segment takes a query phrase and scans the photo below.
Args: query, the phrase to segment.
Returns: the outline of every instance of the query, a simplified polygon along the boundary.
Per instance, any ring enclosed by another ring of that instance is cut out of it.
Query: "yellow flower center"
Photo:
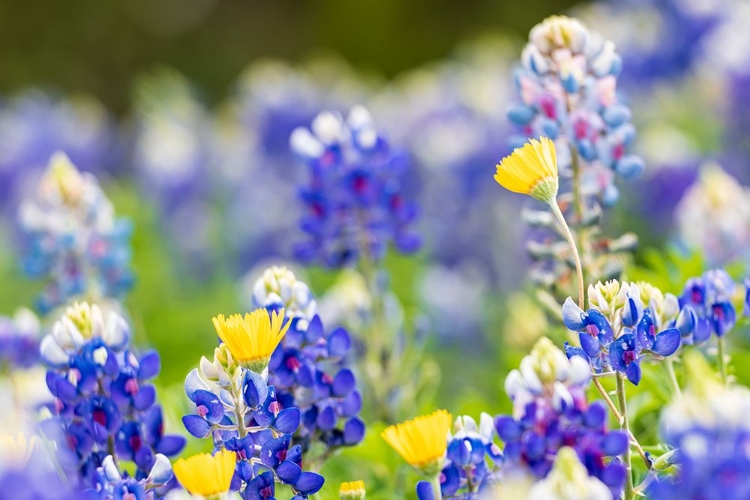
[[[388,444],[396,450],[404,459],[408,463],[418,469],[425,471],[429,468],[431,473],[437,473],[442,465],[447,446],[447,435],[451,427],[452,417],[446,410],[439,410],[429,415],[421,416],[406,422],[388,427],[383,431],[382,436]],[[437,467],[437,471],[432,470]]]
[[[205,497],[209,497],[226,493],[229,489],[235,468],[236,460],[235,453],[224,449],[213,456],[209,454],[199,454],[186,459],[181,459],[174,463],[173,472],[179,482],[190,494]]]

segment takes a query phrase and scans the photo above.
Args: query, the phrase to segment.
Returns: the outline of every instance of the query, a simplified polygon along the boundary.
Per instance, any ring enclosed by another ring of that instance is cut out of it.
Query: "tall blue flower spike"
[[[613,499],[618,499],[625,480],[626,469],[618,458],[628,447],[628,434],[618,430],[607,430],[607,407],[600,401],[589,403],[586,397],[586,389],[591,379],[590,368],[584,360],[576,356],[567,359],[564,353],[548,339],[542,338],[522,361],[519,370],[513,370],[506,379],[505,388],[513,403],[513,415],[500,415],[495,418],[495,428],[501,440],[505,442],[504,454],[505,464],[503,469],[505,473],[518,469],[541,479],[550,472],[557,452],[564,446],[573,447],[590,475],[597,478],[610,488]]]
[[[49,160],[49,167],[39,183],[36,194],[23,202],[19,208],[18,220],[22,235],[22,264],[24,272],[30,277],[47,281],[47,286],[36,302],[41,313],[46,313],[76,297],[83,297],[93,300],[109,298],[120,299],[131,287],[134,280],[130,266],[131,252],[130,247],[131,225],[128,220],[115,217],[113,207],[92,175],[80,172],[63,153],[57,153]]]
[[[359,415],[362,405],[362,397],[353,371],[347,366],[346,361],[352,342],[348,332],[340,327],[327,332],[316,309],[316,304],[307,285],[296,278],[292,272],[282,267],[270,267],[254,282],[252,299],[253,307],[265,307],[270,311],[283,309],[292,323],[282,342],[273,354],[269,366],[269,382],[275,387],[278,400],[284,408],[297,407],[301,412],[301,425],[294,436],[295,442],[301,444],[307,459],[315,462],[322,461],[340,448],[358,444],[364,437],[365,425]]]
[[[4,138],[2,152],[0,156],[0,215],[5,216],[16,210],[18,203],[26,196],[25,189],[36,181],[55,152],[62,151],[82,170],[93,174],[112,173],[117,172],[122,160],[122,151],[114,121],[101,104],[91,97],[81,95],[73,98],[32,89],[4,100],[0,106],[0,136]]]
[[[691,333],[693,325],[690,319],[678,314],[679,310],[675,306],[671,317],[664,319],[662,315],[654,316],[661,311],[662,296],[660,301],[651,300],[650,305],[655,308],[655,312],[643,305],[640,288],[647,288],[653,298],[662,293],[646,284],[622,283],[612,281],[605,284],[600,283],[589,288],[589,302],[591,309],[584,312],[568,297],[562,308],[564,323],[570,330],[579,332],[580,347],[573,346],[566,342],[566,353],[571,358],[579,356],[588,361],[595,373],[615,371],[625,374],[631,383],[638,385],[641,379],[641,360],[646,354],[655,359],[661,359],[675,353],[680,346],[682,337]]]
[[[520,147],[530,138],[548,137],[555,142],[558,169],[562,182],[558,200],[569,224],[577,233],[585,233],[586,241],[580,245],[586,274],[595,280],[604,280],[619,277],[629,254],[637,243],[637,238],[629,233],[617,238],[603,238],[598,235],[603,208],[613,206],[620,195],[614,179],[634,180],[644,171],[644,161],[629,152],[635,136],[635,128],[630,122],[631,111],[617,98],[616,90],[621,61],[613,43],[589,31],[580,21],[562,16],[553,16],[532,28],[515,75],[515,83],[521,102],[510,109],[508,119],[521,128],[521,133],[511,139],[511,147]],[[562,241],[554,217],[543,207],[531,207],[523,213],[526,221],[534,230],[526,248],[535,262],[530,273],[532,280],[561,299],[570,293],[565,288],[574,281],[569,246]]]
[[[42,360],[49,368],[46,377],[47,387],[55,400],[47,406],[53,416],[41,424],[44,434],[57,443],[57,459],[70,477],[75,478],[74,487],[97,489],[100,479],[97,471],[105,465],[105,458],[110,455],[114,461],[127,460],[135,463],[135,481],[147,478],[153,473],[162,476],[164,471],[153,469],[168,457],[177,455],[185,445],[185,438],[175,435],[165,435],[161,408],[156,402],[156,390],[150,382],[160,371],[159,355],[153,351],[138,356],[129,348],[130,326],[115,310],[104,311],[97,305],[83,302],[69,307],[55,323],[50,334],[41,341],[40,352]]]
[[[360,106],[352,108],[346,120],[337,113],[323,112],[314,119],[310,129],[299,127],[290,136],[290,148],[310,169],[310,180],[301,190],[301,197],[307,210],[300,222],[300,227],[308,239],[295,247],[295,256],[306,262],[315,262],[331,267],[339,267],[356,263],[361,253],[375,260],[381,260],[391,242],[401,252],[410,253],[419,249],[422,241],[411,229],[418,213],[417,205],[407,200],[400,184],[409,164],[404,154],[391,149],[386,139],[377,131],[367,110]]]

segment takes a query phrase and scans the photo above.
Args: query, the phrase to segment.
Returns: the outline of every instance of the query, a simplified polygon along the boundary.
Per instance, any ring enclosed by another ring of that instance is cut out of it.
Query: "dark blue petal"
[[[584,415],[583,418],[584,425],[588,427],[595,428],[600,428],[605,422],[607,417],[607,413],[606,408],[599,401],[592,403]]]
[[[694,309],[690,306],[685,306],[680,312],[676,321],[675,327],[680,331],[681,335],[686,336],[692,333],[696,327],[697,321],[697,316]]]
[[[295,432],[299,426],[301,417],[300,411],[297,407],[292,407],[281,410],[274,421],[274,428],[283,434],[291,434]]]
[[[150,408],[154,404],[156,397],[156,391],[153,385],[147,385],[140,388],[134,400],[134,407],[140,411],[144,411]]]
[[[607,456],[617,456],[623,454],[629,446],[629,440],[626,433],[619,431],[611,431],[602,439],[601,446],[602,453]]]
[[[637,386],[641,379],[641,371],[638,361],[629,364],[625,372],[628,379],[631,383]]]
[[[275,471],[277,476],[283,483],[288,484],[295,484],[300,478],[302,471],[299,465],[289,460],[285,460],[277,467]]]
[[[319,316],[316,314],[310,322],[305,335],[308,343],[312,344],[316,343],[320,339],[322,339],[324,335],[324,331],[322,322]]]
[[[343,397],[350,393],[356,387],[356,379],[352,371],[346,368],[340,370],[334,378],[332,386],[333,395],[339,397]]]
[[[628,327],[634,327],[640,320],[643,313],[643,305],[641,301],[628,295],[623,308],[622,324]]]
[[[157,452],[169,457],[176,455],[182,451],[186,444],[186,440],[183,436],[175,435],[167,435],[162,438],[156,448]]]
[[[152,350],[143,355],[139,362],[138,373],[138,378],[142,380],[152,379],[157,376],[160,370],[160,358],[158,352]]]
[[[243,398],[247,406],[252,409],[257,409],[264,403],[268,395],[268,387],[265,381],[261,375],[247,369],[243,384]]]
[[[195,437],[200,438],[204,438],[208,436],[212,426],[207,420],[197,415],[187,415],[182,417],[183,424],[188,432]]]
[[[200,416],[205,418],[209,422],[213,424],[217,424],[221,421],[225,414],[223,404],[217,395],[209,391],[203,390],[198,390],[193,394],[194,400]]]
[[[657,335],[653,347],[650,349],[655,353],[665,357],[671,355],[679,348],[681,340],[681,335],[679,329],[673,328],[662,332]]]
[[[330,430],[334,428],[337,421],[337,417],[333,408],[329,406],[323,409],[318,415],[317,422],[317,426],[324,430]]]
[[[341,357],[346,356],[351,347],[351,340],[347,331],[342,328],[337,328],[327,337],[329,357]]]
[[[516,422],[511,416],[501,415],[495,418],[495,428],[501,440],[507,443],[519,439],[522,433],[522,429],[518,422]]]
[[[361,442],[364,438],[366,429],[364,421],[358,417],[353,417],[348,420],[345,425],[343,430],[344,436],[344,443],[348,446],[352,446]]]
[[[579,340],[582,349],[589,358],[595,358],[601,353],[602,347],[598,340],[587,333],[583,332],[579,334]]]
[[[429,482],[425,481],[418,481],[416,488],[417,496],[419,500],[435,500],[434,493],[432,486]]]
[[[614,340],[614,334],[611,326],[607,318],[599,311],[591,308],[587,313],[586,321],[587,325],[586,330],[591,334],[597,338],[602,345],[606,346]]]
[[[343,417],[347,417],[352,416],[358,414],[362,407],[362,398],[361,394],[359,390],[355,389],[355,390],[349,393],[341,402],[339,408]]]
[[[316,473],[310,472],[302,472],[299,479],[294,486],[302,495],[309,495],[317,493],[322,487],[325,481],[324,477]]]
[[[714,332],[720,337],[724,335],[734,327],[736,320],[736,313],[734,307],[729,302],[722,302],[711,305],[711,320]]]
[[[599,478],[605,485],[618,488],[618,492],[624,483],[627,471],[624,465],[618,462],[612,462],[604,468],[599,477]]]

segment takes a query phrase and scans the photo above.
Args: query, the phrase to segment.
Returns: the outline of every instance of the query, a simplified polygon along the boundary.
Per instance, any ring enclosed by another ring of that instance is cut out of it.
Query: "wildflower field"
[[[501,30],[467,39],[440,58],[385,76],[328,53],[288,61],[260,48],[217,100],[173,64],[150,65],[134,74],[126,102],[58,88],[54,79],[29,86],[20,70],[0,80],[0,500],[308,499],[377,500],[750,500],[750,139],[750,4],[745,0],[601,0],[556,10],[551,0],[523,39]],[[169,14],[169,29],[188,32],[211,17],[214,1],[193,0]],[[382,36],[379,17],[361,36],[361,50]],[[15,60],[0,48],[0,63]]]

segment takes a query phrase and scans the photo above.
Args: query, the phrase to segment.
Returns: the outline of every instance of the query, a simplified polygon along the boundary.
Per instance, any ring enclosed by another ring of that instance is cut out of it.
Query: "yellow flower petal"
[[[451,427],[452,419],[451,415],[445,410],[439,410],[429,415],[421,416],[409,421],[386,428],[382,434],[383,439],[401,455],[407,463],[417,468],[422,468],[442,461],[447,447],[447,435]]]
[[[207,453],[195,455],[187,459],[180,459],[173,464],[173,472],[177,479],[187,491],[193,495],[199,495],[203,497],[210,497],[228,492],[235,469],[236,456],[234,452],[225,449],[220,451],[213,456]]]
[[[497,166],[495,180],[502,186],[511,191],[532,196],[543,201],[550,202],[556,197],[558,189],[558,172],[554,142],[543,136],[539,141],[532,139],[522,147],[515,149],[513,153],[502,160]]]
[[[365,485],[363,480],[357,480],[359,481],[345,482],[341,483],[339,492],[341,500],[361,500],[365,498],[366,494]]]
[[[234,314],[227,318],[223,315],[215,316],[212,321],[218,335],[236,360],[241,364],[255,371],[262,371],[266,366],[271,355],[282,339],[292,322],[288,321],[284,325],[284,310],[269,314],[267,310],[261,308],[244,315]]]

